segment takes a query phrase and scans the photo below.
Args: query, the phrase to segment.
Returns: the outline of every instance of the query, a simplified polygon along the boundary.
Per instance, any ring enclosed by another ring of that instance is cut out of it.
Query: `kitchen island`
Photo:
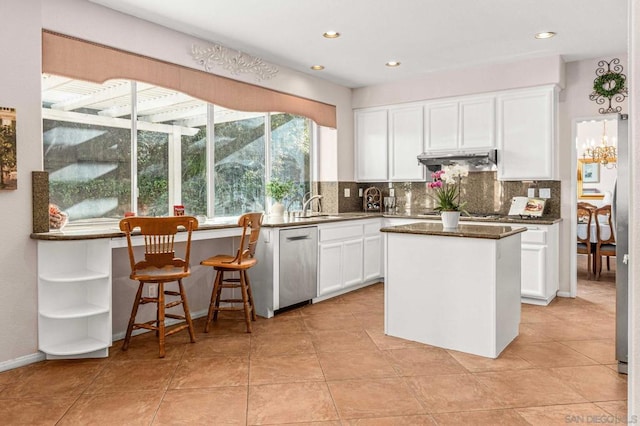
[[[521,233],[527,230],[522,227],[473,225],[462,224],[456,230],[443,230],[441,223],[414,223],[382,228],[385,238],[385,334],[440,347],[495,359],[518,334],[520,320],[521,264]]]

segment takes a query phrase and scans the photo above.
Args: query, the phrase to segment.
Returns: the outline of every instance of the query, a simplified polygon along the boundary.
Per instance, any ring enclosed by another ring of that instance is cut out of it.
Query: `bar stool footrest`
[[[185,316],[177,314],[167,313],[165,313],[165,317],[168,318],[183,320],[186,320]]]

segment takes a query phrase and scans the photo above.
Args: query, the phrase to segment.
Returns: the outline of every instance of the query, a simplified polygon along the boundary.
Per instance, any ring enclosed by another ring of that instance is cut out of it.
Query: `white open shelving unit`
[[[38,295],[39,349],[46,354],[47,359],[68,358],[85,358],[108,357],[108,348],[112,345],[111,292],[111,248],[109,239],[94,239],[71,241],[38,241]]]

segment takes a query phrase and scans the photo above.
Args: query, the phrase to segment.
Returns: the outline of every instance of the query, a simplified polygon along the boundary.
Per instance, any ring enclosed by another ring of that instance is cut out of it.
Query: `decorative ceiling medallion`
[[[612,107],[612,100],[616,102],[620,103],[627,97],[626,76],[622,74],[623,68],[618,58],[614,58],[609,62],[602,60],[598,62],[598,67],[595,72],[597,76],[593,83],[593,92],[589,95],[589,99],[594,101],[599,105],[603,105],[608,99],[608,108],[603,107],[599,109],[599,113],[604,114],[623,112],[621,106]]]
[[[278,72],[278,68],[272,65],[266,63],[261,59],[236,50],[230,49],[217,43],[207,47],[202,47],[193,45],[191,53],[195,61],[204,66],[205,70],[210,72],[217,66],[229,71],[234,75],[250,73],[255,74],[257,81],[272,79]]]

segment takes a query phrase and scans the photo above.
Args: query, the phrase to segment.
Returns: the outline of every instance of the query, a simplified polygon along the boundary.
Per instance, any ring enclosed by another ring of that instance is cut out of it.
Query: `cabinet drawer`
[[[525,232],[524,232],[521,239],[522,243],[537,244],[546,245],[547,241],[547,231],[543,229],[529,229]]]
[[[380,221],[377,221],[373,223],[368,223],[364,225],[364,234],[367,235],[374,235],[379,233],[380,231],[381,225]]]
[[[358,238],[362,237],[363,233],[363,227],[360,223],[359,225],[351,225],[327,228],[321,227],[319,231],[320,237],[321,242],[340,239],[343,240],[354,238]]]

